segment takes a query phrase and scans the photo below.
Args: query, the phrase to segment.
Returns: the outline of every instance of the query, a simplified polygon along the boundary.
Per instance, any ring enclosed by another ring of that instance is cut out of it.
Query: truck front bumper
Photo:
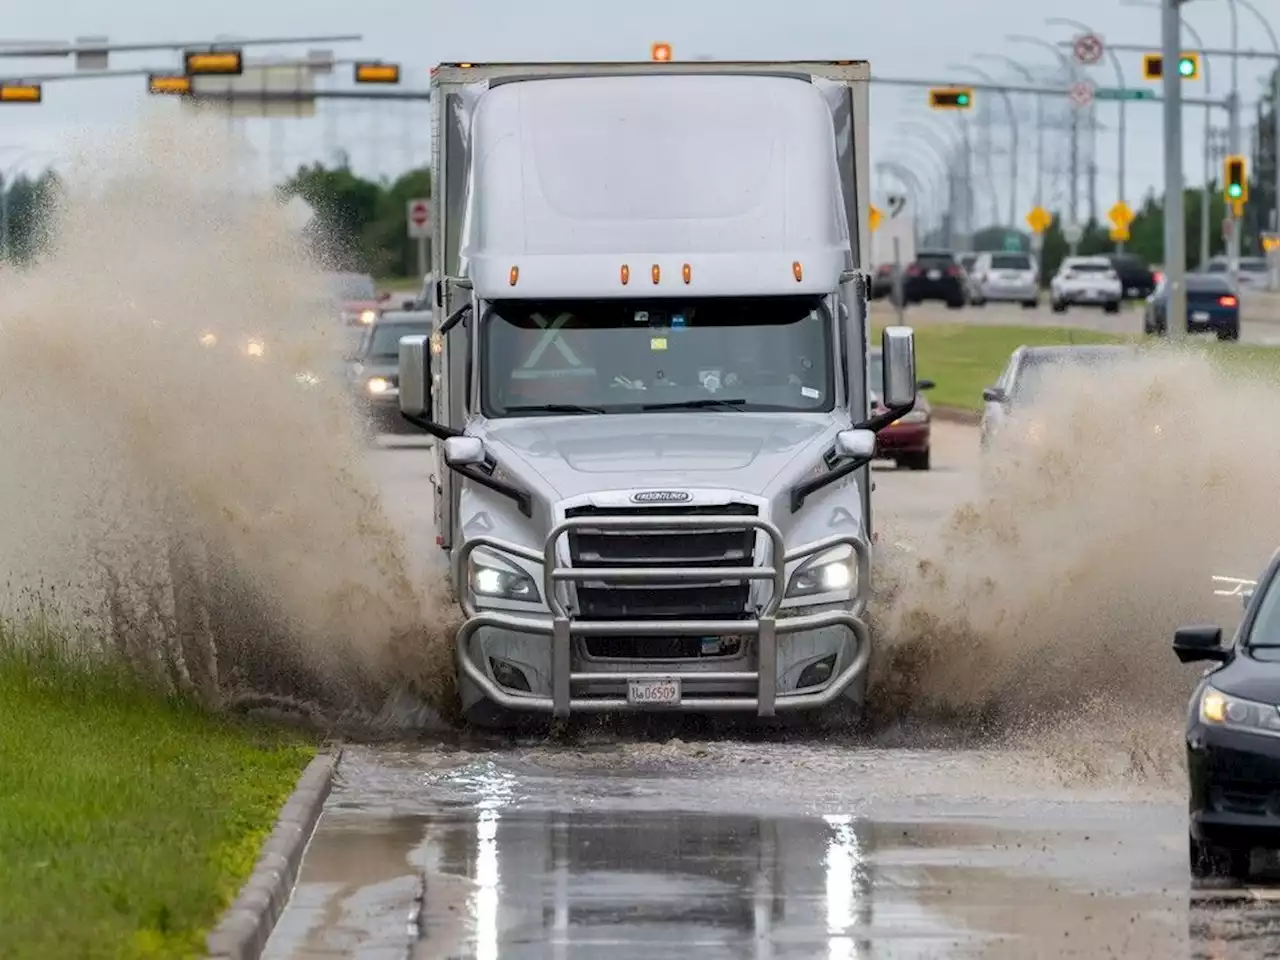
[[[468,541],[455,555],[454,580],[467,618],[455,638],[459,672],[481,695],[504,709],[568,716],[572,714],[661,709],[695,712],[750,712],[765,718],[782,711],[819,709],[834,702],[865,677],[871,653],[870,631],[862,616],[870,588],[870,554],[864,542],[853,535],[832,536],[786,554],[778,527],[757,517],[582,517],[564,520],[549,533],[543,553],[485,536]],[[709,582],[755,580],[772,584],[768,599],[753,617],[728,620],[583,620],[572,615],[562,594],[571,583],[592,580],[637,583],[671,581],[672,569],[643,567],[595,569],[559,565],[556,543],[574,528],[660,529],[674,527],[722,528],[730,524],[762,531],[771,542],[772,566],[680,568],[678,577]],[[477,609],[468,578],[471,554],[479,548],[543,564],[543,592],[549,611],[529,614]],[[826,552],[847,544],[857,565],[857,598],[851,603],[780,612],[788,565]],[[587,646],[590,638],[629,638],[642,648],[646,637],[661,641],[696,637],[701,643],[734,642],[736,655],[665,659],[592,656]],[[675,696],[658,702],[636,699],[636,687],[648,684],[665,685]]]

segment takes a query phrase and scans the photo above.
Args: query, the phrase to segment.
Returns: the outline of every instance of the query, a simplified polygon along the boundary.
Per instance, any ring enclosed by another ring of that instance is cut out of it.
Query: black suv
[[[1128,300],[1148,298],[1156,289],[1156,280],[1148,265],[1138,255],[1126,253],[1114,253],[1107,255],[1121,283],[1122,299]]]
[[[959,309],[965,305],[967,298],[964,270],[954,253],[949,250],[920,251],[915,261],[908,266],[904,280],[905,296],[908,303],[918,303],[928,300],[939,300],[945,302],[950,309]]]

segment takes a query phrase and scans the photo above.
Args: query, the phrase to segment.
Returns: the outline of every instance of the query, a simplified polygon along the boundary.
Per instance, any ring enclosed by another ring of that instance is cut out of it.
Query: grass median
[[[316,749],[294,733],[218,717],[147,687],[128,671],[74,657],[60,639],[36,627],[22,627],[22,636],[0,623],[0,828],[0,956],[7,958],[189,957],[203,954],[204,937],[248,877],[280,810]]]
[[[1063,327],[927,323],[914,327],[919,377],[935,380],[936,386],[928,396],[934,406],[979,412],[983,409],[982,390],[996,381],[1006,366],[1014,350],[1022,344],[1027,346],[1131,342],[1139,338],[1084,329]],[[1265,346],[1219,343],[1209,340],[1192,340],[1192,345],[1207,352],[1214,360],[1240,370],[1274,377],[1280,369],[1280,349]],[[872,343],[878,346],[884,323],[873,322]]]

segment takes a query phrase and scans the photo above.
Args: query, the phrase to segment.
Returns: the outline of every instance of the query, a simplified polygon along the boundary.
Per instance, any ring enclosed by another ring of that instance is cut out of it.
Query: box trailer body
[[[445,64],[433,70],[436,330],[428,342],[402,343],[401,408],[436,432],[435,504],[439,545],[448,552],[465,621],[457,639],[463,709],[476,723],[503,722],[514,712],[574,713],[652,708],[757,712],[861,704],[871,640],[863,616],[870,589],[871,499],[867,461],[879,424],[868,423],[869,160],[866,63]],[[887,335],[899,416],[915,401],[911,331],[896,328]]]

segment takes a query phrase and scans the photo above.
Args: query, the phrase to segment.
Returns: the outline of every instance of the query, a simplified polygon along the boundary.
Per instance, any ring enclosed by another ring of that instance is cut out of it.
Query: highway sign
[[[1157,100],[1156,93],[1150,89],[1142,88],[1096,88],[1093,93],[1096,99],[1109,101],[1122,100]]]
[[[1127,226],[1113,225],[1110,230],[1110,237],[1112,241],[1118,243],[1127,242],[1130,238],[1130,234]]]
[[[1083,235],[1082,227],[1078,224],[1074,223],[1068,223],[1063,228],[1063,235],[1068,244],[1075,244],[1079,242]]]
[[[872,205],[870,209],[869,221],[870,229],[873,231],[877,230],[881,223],[883,218],[881,211],[876,206]]]
[[[431,224],[430,207],[430,201],[425,198],[417,198],[409,201],[407,205],[407,219],[408,237],[421,239],[429,237]]]
[[[1131,208],[1123,201],[1119,201],[1108,211],[1108,219],[1118,228],[1126,228],[1131,225],[1135,217]]]
[[[1038,206],[1030,211],[1026,217],[1026,221],[1034,234],[1042,234],[1052,224],[1052,215],[1042,207]]]
[[[1104,49],[1102,39],[1094,34],[1084,34],[1075,38],[1074,45],[1074,54],[1078,62],[1088,65],[1096,64],[1101,59]]]
[[[1092,102],[1094,97],[1094,88],[1089,82],[1077,82],[1072,85],[1069,92],[1069,97],[1074,105],[1081,108],[1089,106]]]

